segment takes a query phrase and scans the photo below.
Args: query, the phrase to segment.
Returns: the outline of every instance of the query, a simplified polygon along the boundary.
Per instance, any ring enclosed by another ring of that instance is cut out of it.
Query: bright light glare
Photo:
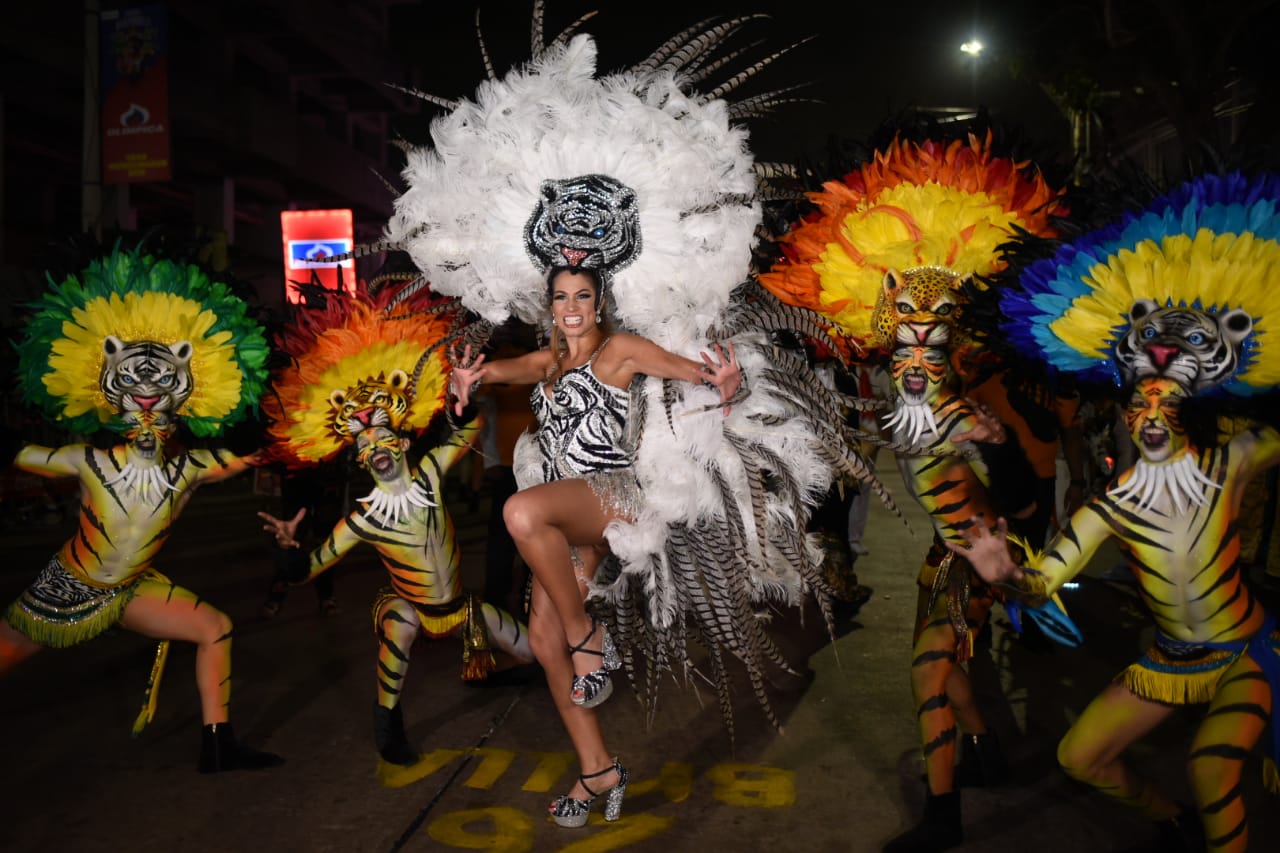
[[[963,43],[960,47],[961,51],[971,56],[977,56],[984,50],[984,44],[976,39],[972,39]]]

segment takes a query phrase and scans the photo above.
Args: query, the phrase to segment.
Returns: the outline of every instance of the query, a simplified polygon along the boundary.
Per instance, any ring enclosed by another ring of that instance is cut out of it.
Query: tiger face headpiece
[[[408,414],[411,402],[409,388],[411,379],[403,370],[393,369],[386,375],[381,374],[358,381],[354,388],[334,389],[329,396],[333,431],[348,440],[353,440],[358,433],[370,427],[383,426],[400,433],[401,426]]]
[[[51,282],[47,294],[31,306],[34,314],[19,345],[19,387],[26,398],[73,432],[91,433],[103,426],[123,434],[134,428],[138,413],[160,416],[168,423],[181,416],[193,434],[207,438],[252,413],[267,379],[267,344],[260,324],[248,314],[249,306],[223,283],[214,281],[196,266],[118,247],[60,283]]]
[[[331,459],[366,429],[383,426],[399,434],[420,433],[445,406],[448,374],[444,345],[461,320],[452,303],[439,302],[424,289],[414,298],[396,303],[392,295],[369,296],[325,293],[325,307],[302,309],[281,335],[280,348],[293,359],[289,366],[277,372],[272,382],[275,393],[264,399],[274,456],[294,468]]]
[[[542,182],[537,205],[525,226],[525,242],[530,258],[540,271],[559,266],[597,271],[603,282],[628,265],[638,256],[642,248],[637,197],[635,191],[608,175],[591,174],[565,180],[547,180]]]
[[[819,211],[781,238],[785,258],[760,277],[760,282],[784,302],[813,310],[827,317],[855,350],[884,350],[900,343],[948,346],[954,351],[972,346],[964,304],[977,292],[974,281],[1003,267],[998,247],[1019,231],[1047,236],[1053,234],[1052,218],[1063,213],[1060,190],[1052,189],[1033,165],[995,155],[990,132],[983,140],[971,134],[966,139],[914,142],[898,139],[840,180],[824,182],[822,191],[807,196]]]
[[[1186,183],[1143,209],[1061,247],[1053,256],[1029,265],[1019,276],[1019,288],[1002,294],[1008,337],[1022,352],[1085,378],[1128,385],[1149,377],[1172,378],[1192,394],[1216,388],[1242,396],[1269,390],[1280,380],[1280,362],[1263,356],[1268,321],[1280,308],[1276,269],[1280,271],[1280,175],[1249,176],[1235,174],[1203,176]]]

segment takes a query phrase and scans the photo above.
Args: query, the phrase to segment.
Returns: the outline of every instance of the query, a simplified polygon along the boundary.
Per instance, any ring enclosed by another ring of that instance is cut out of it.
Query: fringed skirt
[[[1155,644],[1136,662],[1119,674],[1115,680],[1140,698],[1169,705],[1205,704],[1213,699],[1220,680],[1241,655],[1247,653],[1261,666],[1271,685],[1273,703],[1271,724],[1272,728],[1271,741],[1263,766],[1264,785],[1274,794],[1280,794],[1280,732],[1275,728],[1280,717],[1280,683],[1276,680],[1280,672],[1280,664],[1274,659],[1259,659],[1266,654],[1280,656],[1280,630],[1272,629],[1268,636],[1233,644],[1234,648],[1217,648],[1175,641],[1157,632]]]
[[[376,596],[372,606],[375,633],[380,636],[379,616],[384,607],[395,600],[402,600],[411,605],[418,616],[422,632],[431,638],[442,638],[460,632],[463,643],[463,681],[485,680],[494,670],[496,663],[492,654],[490,641],[483,615],[481,599],[468,592],[445,604],[435,605],[413,603],[388,586]]]
[[[1214,697],[1219,680],[1226,671],[1248,648],[1242,641],[1237,649],[1225,649],[1178,642],[1157,633],[1155,642],[1138,661],[1127,668],[1115,679],[1140,698],[1171,705],[1201,704],[1209,702]],[[1273,631],[1267,640],[1274,653],[1280,654],[1280,631]]]
[[[604,506],[628,520],[634,520],[640,511],[642,499],[640,487],[633,468],[603,470],[587,473],[582,477]]]
[[[26,637],[48,648],[66,648],[91,640],[114,626],[122,617],[125,609],[136,593],[141,579],[162,577],[157,573],[146,572],[121,585],[105,589],[88,585],[66,569],[55,554],[31,585],[6,610],[4,616],[7,622]]]

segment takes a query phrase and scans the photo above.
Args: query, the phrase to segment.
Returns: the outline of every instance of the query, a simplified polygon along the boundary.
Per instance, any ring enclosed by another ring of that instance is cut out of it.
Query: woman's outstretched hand
[[[451,348],[451,360],[453,364],[450,381],[450,390],[455,400],[454,413],[460,416],[470,400],[471,391],[481,380],[486,372],[483,366],[485,355],[480,354],[473,357],[470,345],[467,345],[460,359],[455,348]]]
[[[729,342],[727,351],[717,342],[714,346],[715,360],[705,352],[700,354],[707,367],[704,373],[705,381],[719,389],[722,402],[727,403],[737,392],[741,384],[742,377],[733,344]],[[726,404],[724,414],[729,414],[730,408]]]
[[[968,560],[984,581],[991,584],[1006,583],[1020,579],[1023,575],[1022,569],[1011,559],[1007,542],[1007,524],[1004,518],[998,519],[995,529],[988,528],[982,517],[972,517],[970,527],[959,531],[966,541],[966,545],[945,540],[946,547],[956,554]]]

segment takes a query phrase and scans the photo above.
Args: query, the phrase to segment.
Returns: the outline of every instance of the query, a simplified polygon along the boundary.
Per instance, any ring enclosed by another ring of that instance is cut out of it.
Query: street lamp
[[[973,99],[975,108],[980,108],[978,101],[978,86],[979,60],[985,48],[983,42],[976,38],[972,38],[960,44],[960,50],[968,57],[971,64],[971,98]]]

